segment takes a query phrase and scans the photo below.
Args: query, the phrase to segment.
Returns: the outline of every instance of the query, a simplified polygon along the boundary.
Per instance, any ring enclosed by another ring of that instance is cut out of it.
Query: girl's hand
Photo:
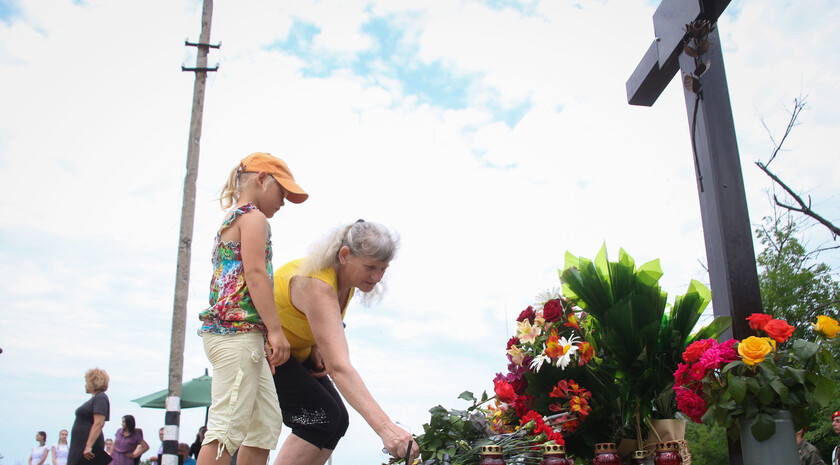
[[[410,441],[411,447],[408,464],[413,463],[414,459],[419,456],[419,447],[413,439],[409,432],[401,428],[392,422],[388,422],[384,426],[380,435],[386,450],[393,456],[400,458],[404,458],[409,446]]]
[[[269,331],[267,337],[268,342],[265,347],[267,360],[271,369],[272,374],[274,374],[274,367],[284,364],[289,359],[290,353],[290,345],[281,328],[273,331]]]
[[[309,371],[314,377],[319,378],[323,378],[327,374],[322,355],[316,343],[311,348],[309,360]]]

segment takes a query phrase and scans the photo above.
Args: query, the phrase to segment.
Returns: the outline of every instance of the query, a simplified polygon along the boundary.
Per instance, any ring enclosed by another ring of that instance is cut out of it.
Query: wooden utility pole
[[[209,45],[213,5],[212,0],[204,0],[203,7],[200,38],[198,43],[184,42],[188,46],[193,46],[197,48],[196,68],[182,67],[182,71],[195,72],[195,79],[185,179],[182,204],[180,234],[176,272],[176,279],[171,336],[169,371],[169,393],[166,402],[162,465],[178,465],[178,452],[180,417],[180,401],[182,389],[183,364],[186,315],[195,208],[196,185],[203,114],[203,108],[207,73],[218,70],[218,65],[214,68],[207,68],[207,56],[210,48],[218,48],[219,45]]]
[[[762,309],[753,244],[739,155],[717,24],[718,19],[731,0],[662,0],[653,17],[655,39],[626,84],[629,104],[651,106],[679,70],[682,78],[701,208],[701,213],[715,316],[732,316],[732,330],[724,335],[742,339],[750,334],[746,319],[751,313],[762,313]],[[729,443],[730,464],[737,465],[743,464],[739,443]]]

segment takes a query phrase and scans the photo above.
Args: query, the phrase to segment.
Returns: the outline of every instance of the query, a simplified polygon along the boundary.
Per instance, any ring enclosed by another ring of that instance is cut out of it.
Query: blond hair
[[[255,172],[246,172],[242,171],[241,163],[232,169],[225,184],[220,191],[219,201],[223,210],[226,210],[237,203],[242,193],[253,181],[258,174]],[[267,183],[277,182],[273,176],[268,175],[266,179],[271,179]],[[270,184],[265,184],[264,187],[266,187]]]
[[[88,370],[85,374],[86,386],[90,392],[95,393],[105,392],[108,388],[110,378],[106,371],[98,368],[93,368]]]

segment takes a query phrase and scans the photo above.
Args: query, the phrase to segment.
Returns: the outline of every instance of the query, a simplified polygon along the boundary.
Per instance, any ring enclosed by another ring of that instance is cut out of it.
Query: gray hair
[[[338,253],[342,247],[347,246],[352,255],[371,257],[379,261],[390,262],[396,255],[400,240],[398,235],[379,223],[358,220],[354,223],[333,230],[320,241],[312,245],[306,258],[296,274],[305,276],[330,267],[334,267],[339,264]],[[368,304],[378,299],[384,291],[384,285],[381,281],[372,291],[364,295],[363,302]]]

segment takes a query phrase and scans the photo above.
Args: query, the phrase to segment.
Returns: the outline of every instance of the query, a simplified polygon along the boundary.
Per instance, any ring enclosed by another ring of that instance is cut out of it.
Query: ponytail
[[[240,165],[238,165],[233,169],[232,169],[225,184],[220,193],[219,201],[223,210],[226,210],[235,204],[239,197],[238,177],[240,173]]]

